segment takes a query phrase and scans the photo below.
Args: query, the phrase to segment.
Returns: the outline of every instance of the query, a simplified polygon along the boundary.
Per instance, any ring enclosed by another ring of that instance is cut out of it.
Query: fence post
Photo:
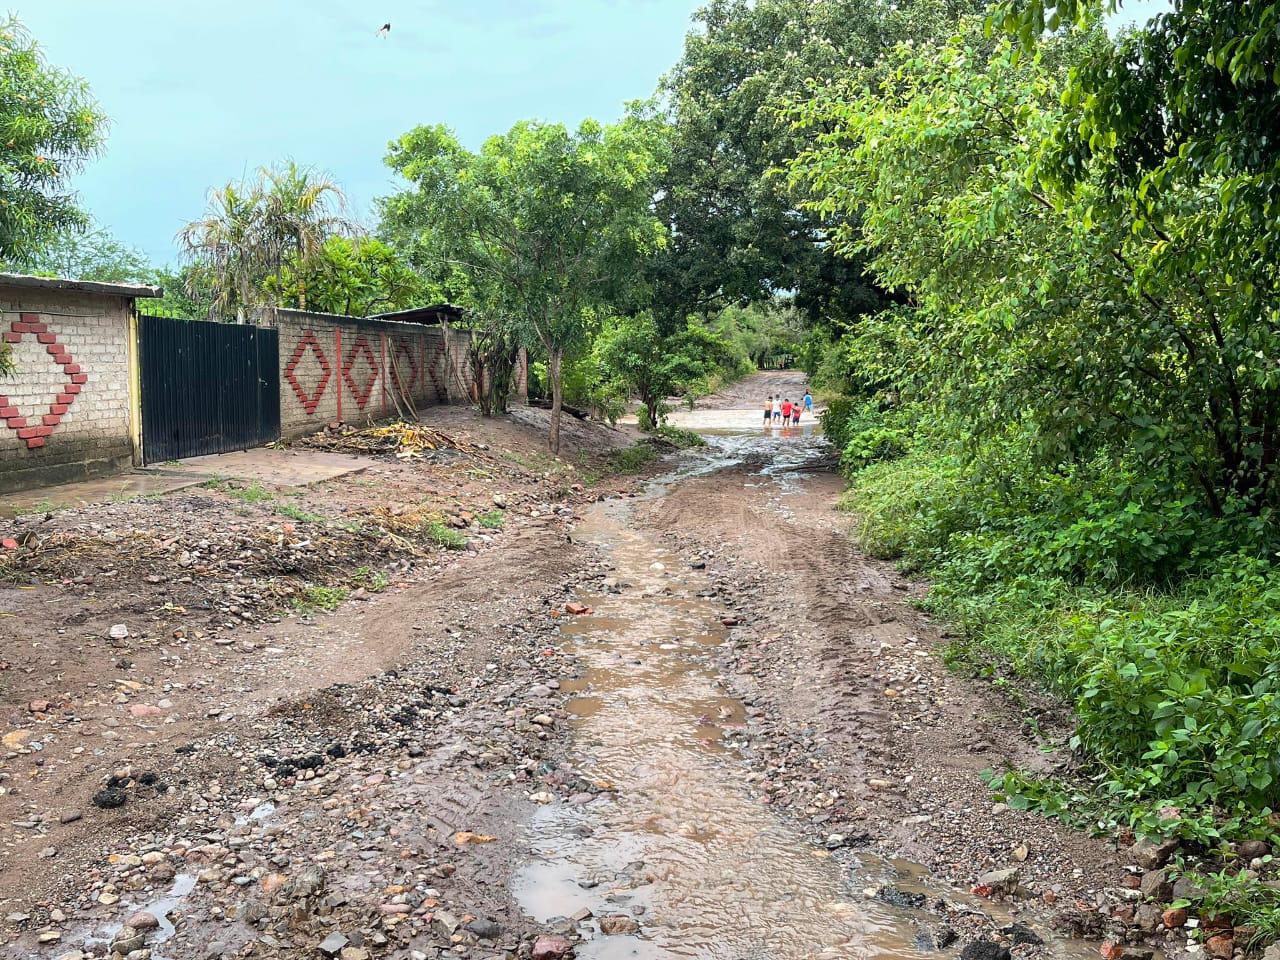
[[[130,439],[134,466],[144,466],[144,452],[142,442],[142,416],[140,354],[139,338],[140,334],[140,325],[135,301],[130,301],[128,321],[128,385],[130,420]]]
[[[342,352],[341,327],[335,324],[335,344],[337,368],[336,387],[337,391],[336,398],[336,413],[338,422],[343,422],[343,400],[344,384],[346,375],[344,358]]]

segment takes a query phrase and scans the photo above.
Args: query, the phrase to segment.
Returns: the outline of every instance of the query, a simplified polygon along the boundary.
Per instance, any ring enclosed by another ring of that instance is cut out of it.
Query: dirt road
[[[1093,956],[1112,915],[1133,901],[1124,865],[1110,846],[992,802],[979,775],[987,767],[1051,764],[1019,713],[987,687],[949,674],[937,655],[941,636],[911,606],[920,588],[856,552],[849,518],[835,510],[840,479],[804,468],[826,451],[811,419],[788,431],[756,425],[757,396],[804,389],[796,374],[761,374],[685,415],[710,436],[709,448],[671,455],[654,480],[615,478],[591,486],[605,462],[537,460],[535,426],[510,423],[483,434],[484,450],[428,466],[380,460],[377,473],[306,494],[298,510],[356,514],[422,490],[428,471],[435,509],[472,518],[468,551],[409,557],[359,552],[386,588],[349,598],[332,612],[281,613],[247,602],[237,626],[221,611],[177,645],[161,588],[183,568],[157,566],[158,585],[138,577],[135,620],[148,622],[122,653],[105,634],[120,610],[69,576],[2,599],[25,604],[23,657],[0,675],[10,728],[1,770],[5,821],[0,877],[11,957],[294,957],[777,958]],[[94,532],[126,556],[152,505],[115,504],[48,522]],[[61,594],[89,603],[76,629],[30,621],[36,603]],[[602,452],[632,437],[578,425],[580,448]],[[490,537],[474,520],[481,503],[502,502],[508,522]],[[236,538],[202,547],[211,568],[246,551]],[[92,671],[69,669],[50,682],[49,667],[90,657]],[[249,525],[266,522],[273,500],[249,508]],[[104,790],[123,797],[119,807],[95,803]],[[1049,712],[1038,718],[1042,737],[1057,729]],[[273,578],[239,592],[271,595]],[[451,430],[479,428],[449,412]]]

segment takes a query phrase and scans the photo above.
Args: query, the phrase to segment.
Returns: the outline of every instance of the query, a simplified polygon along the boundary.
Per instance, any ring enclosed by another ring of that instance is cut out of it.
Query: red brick
[[[0,407],[0,419],[7,419],[21,416],[20,412],[17,407],[9,406]]]
[[[58,405],[70,405],[74,400],[75,394],[68,392],[57,394],[56,403]],[[3,416],[3,411],[0,411],[0,416]]]
[[[86,383],[88,379],[87,375],[82,373],[77,373],[71,376],[72,384],[77,385],[82,385]],[[70,370],[70,366],[66,369]]]
[[[69,401],[60,401],[50,406],[50,413],[60,416],[65,415],[69,406]]]
[[[81,392],[81,386],[76,383],[70,383],[63,388],[65,393],[74,396]]]
[[[51,435],[53,431],[52,426],[32,426],[22,428],[17,431],[19,439],[27,440],[34,438],[47,437]]]
[[[26,441],[27,449],[36,449],[45,446],[46,442],[45,438],[31,438]]]
[[[64,354],[65,349],[62,345],[55,343],[47,343],[46,348],[47,353],[55,357]],[[41,337],[46,336],[53,336],[51,335],[41,335]]]
[[[37,333],[37,342],[44,344],[52,344],[56,343],[56,335],[51,333],[43,332]]]
[[[53,354],[53,359],[55,362],[64,366],[68,365],[72,363],[72,358],[69,354],[63,353],[58,354]]]
[[[64,366],[64,372],[70,375],[73,374],[78,374],[81,372],[81,368],[78,364],[70,363]]]
[[[12,333],[21,334],[36,332],[37,331],[32,330],[32,325],[28,323],[20,321],[14,321],[11,326]]]
[[[53,427],[58,425],[61,419],[61,415],[56,413],[51,413],[42,416],[42,425]]]
[[[18,343],[22,340],[23,334],[19,332],[5,331],[3,334],[3,340],[11,344]]]
[[[18,429],[26,426],[27,422],[25,418],[20,416],[15,417],[10,417],[6,419],[7,426],[11,429]]]

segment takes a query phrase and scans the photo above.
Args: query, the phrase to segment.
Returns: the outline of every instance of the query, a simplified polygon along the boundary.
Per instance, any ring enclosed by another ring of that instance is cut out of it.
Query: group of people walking
[[[792,426],[799,424],[802,413],[813,414],[813,399],[810,391],[806,389],[803,399],[794,401],[790,399],[772,395],[767,398],[764,405],[764,421],[765,425],[776,424],[786,426],[789,422]]]

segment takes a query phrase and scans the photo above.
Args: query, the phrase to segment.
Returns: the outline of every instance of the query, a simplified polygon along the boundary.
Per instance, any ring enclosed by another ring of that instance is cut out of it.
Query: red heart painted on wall
[[[47,354],[61,368],[68,381],[53,398],[46,413],[39,416],[38,422],[26,416],[6,395],[0,394],[0,419],[24,441],[29,449],[43,447],[89,378],[74,361],[71,355],[36,314],[23,313],[3,335],[4,341],[12,345],[18,344],[28,335],[34,336],[39,344],[45,345]]]

